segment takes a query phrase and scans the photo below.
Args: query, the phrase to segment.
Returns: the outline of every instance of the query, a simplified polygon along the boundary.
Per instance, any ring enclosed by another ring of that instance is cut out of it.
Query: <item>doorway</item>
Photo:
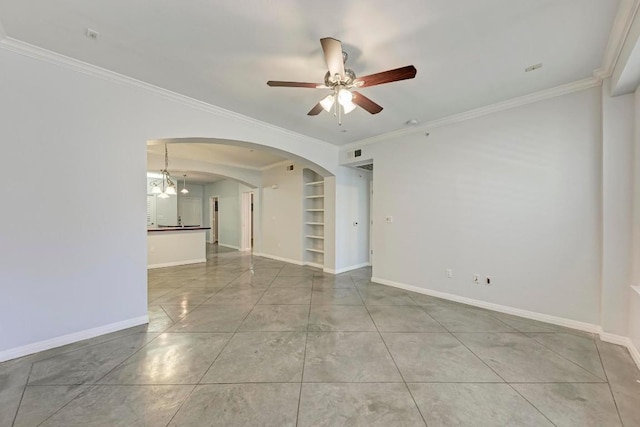
[[[249,251],[253,249],[253,199],[253,191],[248,192],[243,192],[241,200],[241,251]]]
[[[213,197],[210,197],[210,222],[211,226],[209,243],[213,244],[218,242],[218,236],[219,234],[218,229],[218,225],[219,221],[218,214],[219,209],[218,202],[218,197],[217,196]]]

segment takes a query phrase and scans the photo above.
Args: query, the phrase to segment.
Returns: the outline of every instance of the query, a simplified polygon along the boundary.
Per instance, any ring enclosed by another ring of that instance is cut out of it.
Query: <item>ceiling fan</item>
[[[289,87],[331,89],[332,93],[320,101],[307,114],[311,116],[318,115],[323,109],[328,112],[333,111],[341,126],[341,115],[349,113],[359,106],[373,115],[379,113],[383,109],[380,105],[353,89],[373,86],[391,82],[414,78],[417,71],[415,67],[411,65],[358,78],[353,71],[345,67],[348,56],[342,49],[341,41],[333,38],[322,38],[320,41],[329,71],[325,74],[324,83],[312,83],[281,81],[268,81],[267,85],[271,87]]]

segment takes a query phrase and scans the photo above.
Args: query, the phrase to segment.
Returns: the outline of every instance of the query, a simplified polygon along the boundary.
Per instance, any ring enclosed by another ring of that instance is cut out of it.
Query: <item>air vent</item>
[[[292,171],[294,170],[294,166],[292,163],[291,165],[287,165],[286,168],[287,171]]]
[[[357,168],[369,171],[373,171],[373,164],[367,164],[365,165],[361,165],[357,166]]]

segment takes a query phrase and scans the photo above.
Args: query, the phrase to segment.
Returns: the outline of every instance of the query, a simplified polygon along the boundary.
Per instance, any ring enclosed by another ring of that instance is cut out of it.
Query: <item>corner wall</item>
[[[411,134],[363,147],[363,158],[374,158],[373,241],[374,256],[373,277],[388,283],[399,284],[594,325],[599,325],[601,261],[601,168],[602,162],[601,99],[600,88],[592,88],[431,130],[428,138],[422,133]],[[473,284],[473,274],[492,277],[491,286]],[[446,278],[446,268],[453,269],[453,279]]]
[[[303,264],[303,182],[302,173],[303,167],[299,164],[291,163],[295,165],[293,171],[288,171],[285,165],[280,165],[264,170],[262,176],[263,184],[260,193],[262,222],[261,227],[261,249],[259,254],[297,264]]]
[[[4,39],[0,44],[1,93],[0,110],[0,139],[3,143],[3,171],[8,175],[21,177],[21,187],[8,186],[4,196],[21,210],[20,214],[0,209],[0,246],[3,250],[0,266],[0,361],[12,358],[146,322],[146,208],[145,204],[146,140],[198,136],[251,142],[279,149],[313,161],[330,171],[337,167],[338,149],[330,144],[299,135],[235,114],[39,49]],[[37,198],[25,196],[51,181],[65,183],[59,192],[41,192]]]

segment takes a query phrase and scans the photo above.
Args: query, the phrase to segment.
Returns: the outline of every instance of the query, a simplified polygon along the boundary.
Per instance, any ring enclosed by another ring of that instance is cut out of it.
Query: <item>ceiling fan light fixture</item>
[[[346,104],[351,102],[353,98],[353,94],[348,90],[343,88],[338,91],[338,95],[337,95],[339,103],[344,106]]]
[[[343,108],[344,114],[347,114],[351,112],[356,108],[356,104],[354,104],[350,99],[349,101],[339,103],[341,104]]]
[[[335,101],[333,93],[321,100],[320,103],[325,111],[330,112],[333,105]]]
[[[347,114],[357,107],[360,107],[371,114],[378,114],[384,109],[372,100],[352,89],[356,89],[390,83],[402,80],[413,79],[416,75],[417,71],[415,67],[411,65],[359,77],[350,69],[346,67],[347,54],[343,50],[341,41],[331,37],[325,37],[320,40],[325,61],[328,69],[324,78],[324,84],[318,83],[283,81],[267,81],[267,85],[271,87],[286,87],[331,89],[333,94],[327,96],[315,105],[306,115],[311,116],[317,116],[324,110],[336,116],[338,120],[338,125],[342,125],[342,115]]]

